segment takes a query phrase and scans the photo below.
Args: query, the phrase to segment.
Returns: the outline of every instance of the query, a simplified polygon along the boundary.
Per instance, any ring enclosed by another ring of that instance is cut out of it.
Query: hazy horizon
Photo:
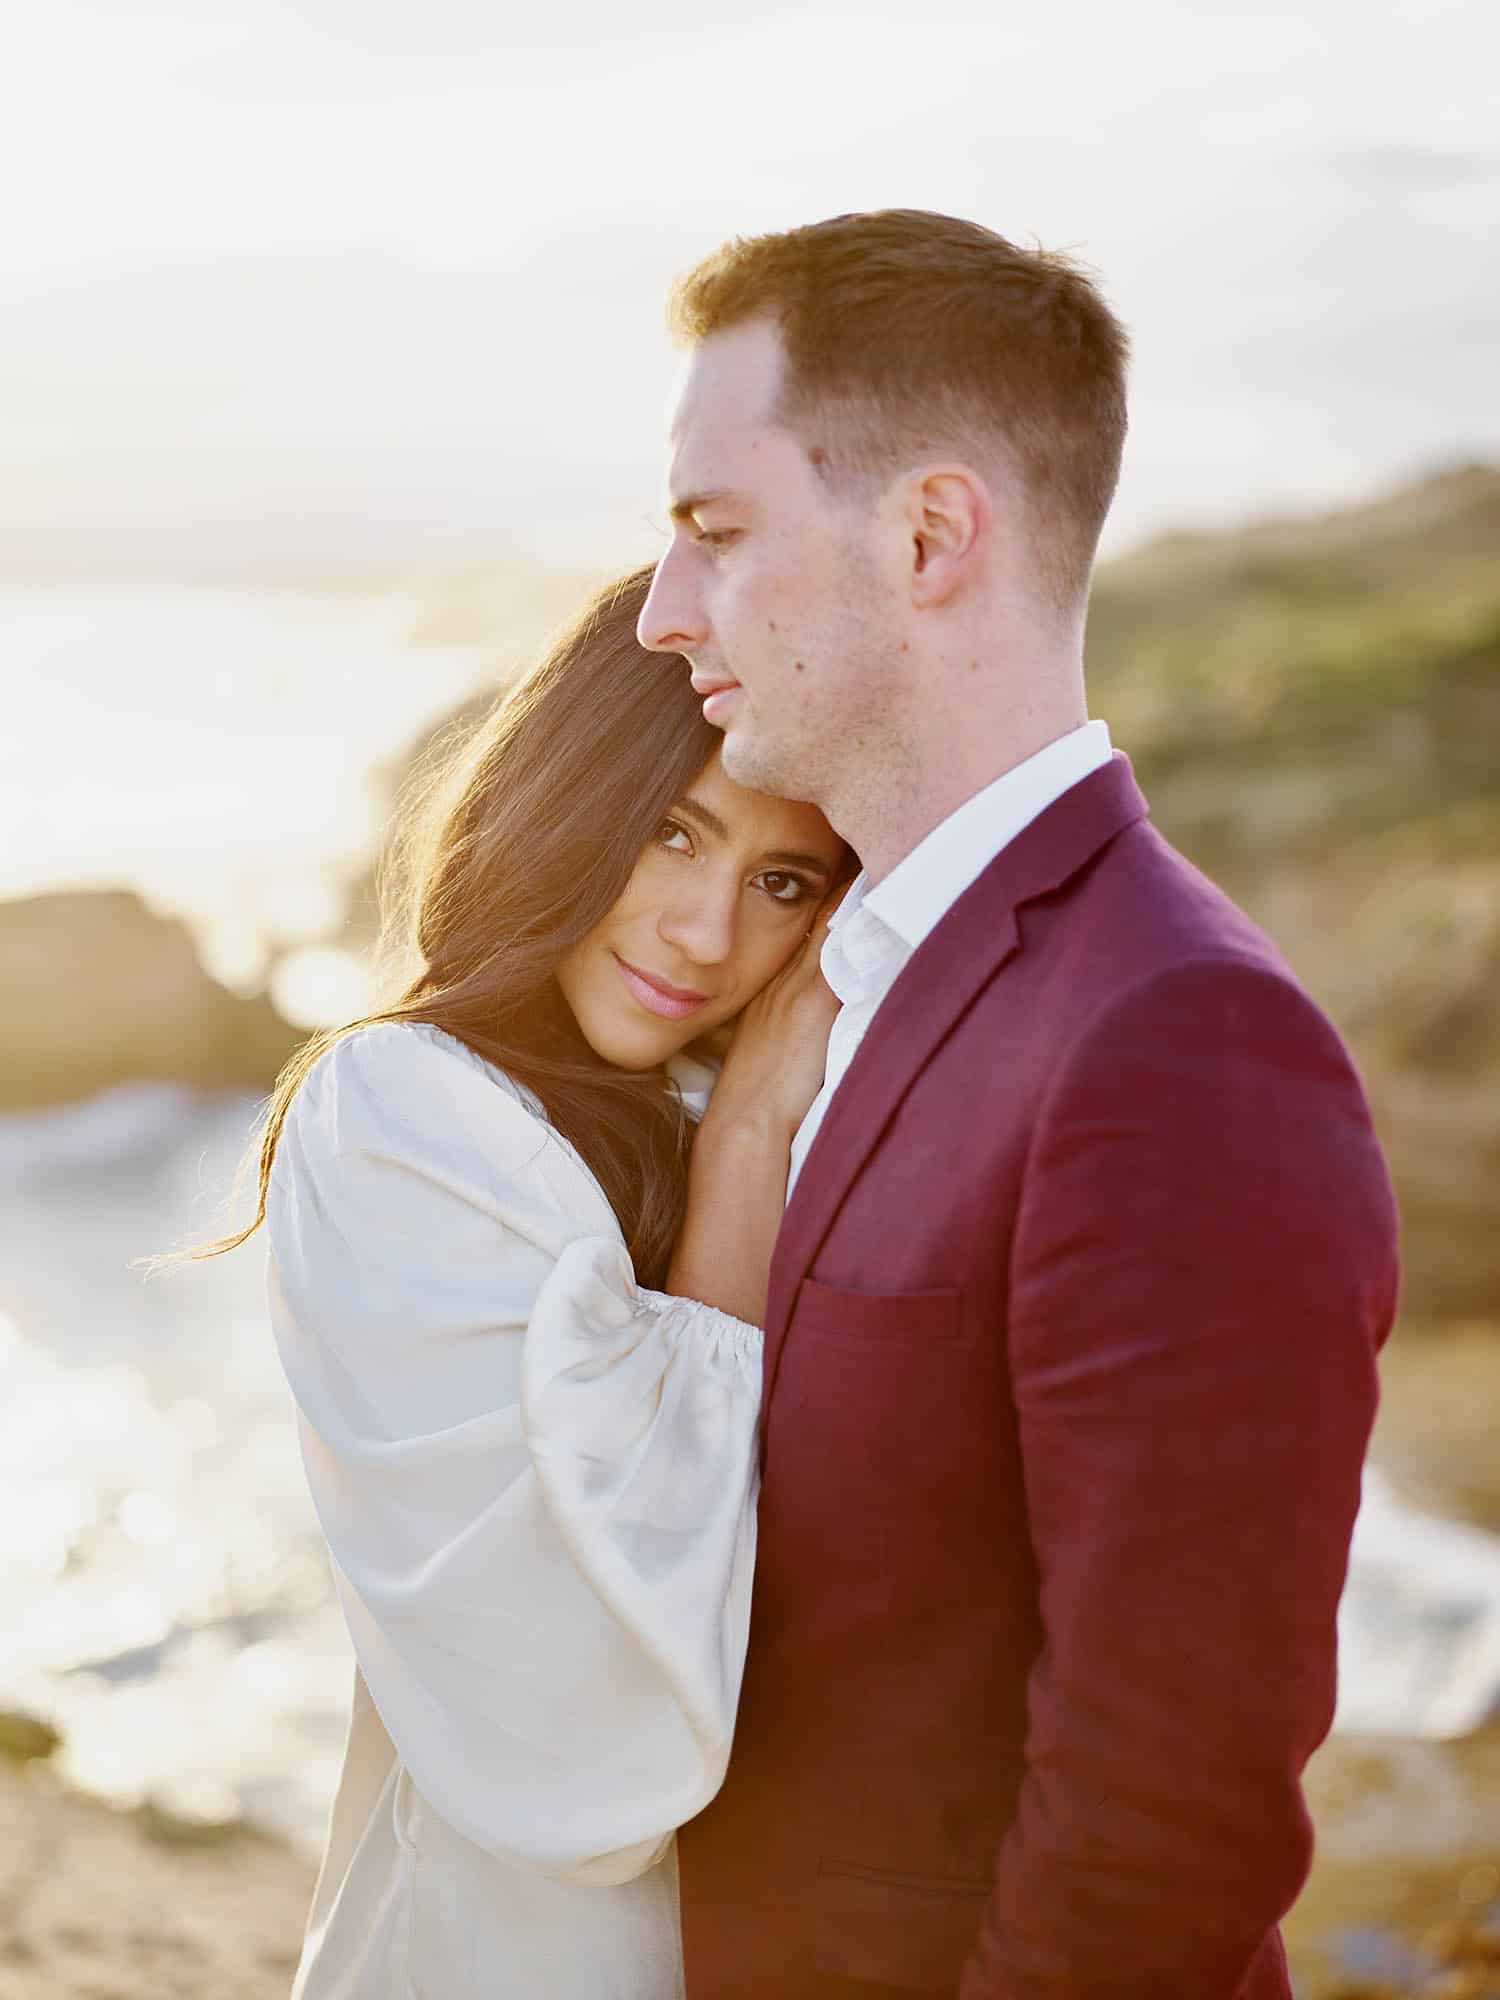
[[[1129,15],[1078,6],[1024,24],[941,0],[917,22],[889,5],[770,5],[752,25],[722,26],[672,0],[638,28],[593,1],[541,21],[504,21],[471,0],[441,0],[421,13],[345,0],[263,0],[250,19],[226,0],[157,0],[122,13],[97,0],[60,0],[29,18],[0,88],[0,153],[21,201],[0,275],[0,570],[313,568],[521,558],[578,568],[648,557],[658,544],[662,442],[676,362],[660,325],[668,280],[724,235],[894,202],[948,209],[1076,253],[1092,264],[1135,336],[1133,431],[1109,547],[1162,531],[1347,500],[1455,458],[1500,454],[1500,413],[1491,387],[1500,313],[1483,248],[1500,218],[1487,10],[1470,0],[1360,8],[1350,0],[1213,15],[1180,0],[1147,0]]]

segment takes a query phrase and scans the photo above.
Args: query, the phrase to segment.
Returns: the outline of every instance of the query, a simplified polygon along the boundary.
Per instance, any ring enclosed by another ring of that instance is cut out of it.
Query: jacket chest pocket
[[[886,1293],[848,1291],[808,1279],[800,1290],[766,1414],[766,1472],[761,1501],[763,1568],[773,1579],[784,1529],[791,1561],[819,1564],[831,1592],[839,1581],[878,1578],[880,1595],[945,1599],[960,1586],[955,1566],[967,1525],[989,1511],[981,1495],[993,1456],[989,1343],[977,1339],[962,1296],[955,1288]]]
[[[788,1336],[792,1344],[804,1339],[862,1347],[923,1350],[935,1343],[959,1342],[963,1330],[962,1297],[958,1290],[945,1288],[893,1293],[843,1290],[810,1278],[800,1288]]]

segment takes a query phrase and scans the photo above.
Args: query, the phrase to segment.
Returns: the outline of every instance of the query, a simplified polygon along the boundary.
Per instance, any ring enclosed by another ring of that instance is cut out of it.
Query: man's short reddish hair
[[[889,210],[841,216],[785,232],[731,240],[676,282],[669,303],[669,325],[688,344],[760,315],[778,323],[787,362],[778,418],[817,449],[830,479],[888,479],[902,467],[935,454],[1002,461],[1026,495],[1040,586],[1058,605],[1073,608],[1084,599],[1098,540],[1117,482],[1126,427],[1127,334],[1084,271],[1057,253],[1024,250],[975,223],[922,210]]]

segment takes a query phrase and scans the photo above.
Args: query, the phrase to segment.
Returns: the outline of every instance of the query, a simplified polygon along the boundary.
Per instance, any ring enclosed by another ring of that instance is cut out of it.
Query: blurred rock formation
[[[0,1111],[27,1110],[84,1098],[116,1084],[141,1080],[179,1081],[201,1088],[266,1088],[305,1033],[284,1021],[266,997],[243,998],[214,982],[203,969],[185,924],[153,914],[133,892],[111,891],[52,892],[0,904]]]

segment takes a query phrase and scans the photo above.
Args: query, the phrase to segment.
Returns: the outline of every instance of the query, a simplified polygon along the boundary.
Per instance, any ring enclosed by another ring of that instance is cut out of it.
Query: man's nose
[[[706,966],[722,964],[733,951],[737,899],[732,886],[701,879],[678,893],[660,912],[657,927],[662,941],[694,963]]]
[[[645,650],[682,654],[691,653],[703,644],[707,633],[691,574],[691,564],[682,558],[681,544],[673,544],[658,562],[645,604],[638,619],[637,639]]]

